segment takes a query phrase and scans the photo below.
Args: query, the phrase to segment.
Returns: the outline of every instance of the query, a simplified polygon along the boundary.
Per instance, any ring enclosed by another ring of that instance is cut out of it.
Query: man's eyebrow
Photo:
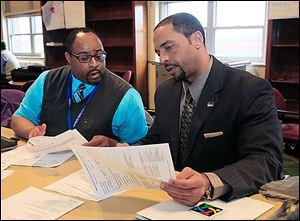
[[[164,45],[171,43],[175,43],[173,41],[169,40],[166,41],[159,46],[161,47],[166,46]]]
[[[88,54],[86,55],[90,54],[90,52],[84,51],[77,53],[80,54]],[[99,50],[95,50],[96,53],[105,51],[101,49],[97,49]]]
[[[160,45],[160,48],[165,46],[165,45],[170,43],[174,43],[174,41],[168,40],[166,41]],[[155,49],[155,53],[158,54],[159,52],[159,50]]]

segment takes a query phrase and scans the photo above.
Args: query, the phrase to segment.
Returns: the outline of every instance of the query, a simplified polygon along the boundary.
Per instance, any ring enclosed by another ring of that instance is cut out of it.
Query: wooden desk
[[[163,191],[141,190],[131,190],[119,194],[99,202],[91,201],[77,198],[86,202],[58,219],[77,220],[86,220],[91,219],[106,220],[135,219],[136,212],[148,207],[152,206],[160,202],[171,198]],[[82,168],[81,167],[77,159],[73,155],[73,157],[58,167],[52,168],[31,167],[19,166],[10,166],[8,169],[16,171],[14,174],[1,181],[1,200],[6,198],[26,189],[31,186],[37,187],[42,190],[46,186]],[[258,218],[260,219],[265,219],[278,210],[281,204],[280,202],[273,202],[269,201],[259,194],[253,196],[253,198],[272,203],[274,207],[263,215]],[[1,128],[1,135],[9,137],[14,136],[12,130],[2,127]],[[25,144],[24,141],[19,141],[19,145]]]
[[[26,82],[16,82],[12,80],[8,82],[8,84],[14,86],[19,87],[23,86]]]

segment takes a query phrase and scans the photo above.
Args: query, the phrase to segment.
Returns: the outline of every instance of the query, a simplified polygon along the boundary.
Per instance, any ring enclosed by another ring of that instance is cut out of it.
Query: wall
[[[159,2],[157,1],[148,1],[148,61],[155,61],[155,57],[153,39],[153,30],[155,26],[159,21],[159,13],[157,13],[159,9]],[[149,63],[148,64],[148,86],[149,90],[148,92],[149,96],[148,103],[149,109],[155,109],[154,100],[154,96],[156,88],[156,66]],[[149,19],[149,18],[153,18],[154,19]]]

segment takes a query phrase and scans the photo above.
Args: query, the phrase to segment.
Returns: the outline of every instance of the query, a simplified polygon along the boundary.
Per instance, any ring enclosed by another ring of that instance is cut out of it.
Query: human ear
[[[64,52],[66,53],[64,54],[66,59],[69,64],[70,64],[70,54],[68,52]]]
[[[203,37],[200,31],[196,31],[193,35],[194,35],[193,38],[196,48],[198,49],[200,48],[202,43],[203,43]]]

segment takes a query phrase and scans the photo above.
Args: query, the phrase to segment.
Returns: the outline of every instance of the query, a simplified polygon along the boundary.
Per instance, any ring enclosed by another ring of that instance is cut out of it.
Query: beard
[[[182,71],[179,75],[175,76],[174,77],[175,81],[179,82],[187,80],[186,79],[186,74],[182,69]]]
[[[90,70],[86,75],[86,79],[85,79],[87,83],[93,85],[97,85],[102,79],[105,69],[92,69],[94,70]],[[99,75],[99,76],[95,78],[96,77],[93,77],[91,73]]]

